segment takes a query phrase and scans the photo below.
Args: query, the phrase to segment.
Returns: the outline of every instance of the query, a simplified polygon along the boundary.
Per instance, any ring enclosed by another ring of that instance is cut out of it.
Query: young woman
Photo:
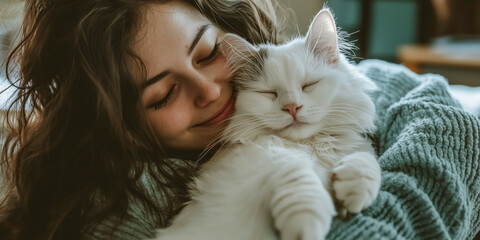
[[[270,1],[240,0],[143,1],[135,0],[104,1],[100,0],[50,0],[44,1],[28,0],[26,4],[26,14],[23,26],[24,36],[9,61],[19,60],[20,79],[10,78],[18,90],[15,101],[9,112],[11,130],[3,149],[3,169],[5,173],[7,200],[2,205],[1,239],[75,239],[97,237],[112,238],[116,225],[126,221],[143,222],[128,209],[134,201],[144,215],[154,219],[142,228],[145,232],[137,232],[138,236],[151,236],[153,229],[165,225],[186,199],[186,185],[193,173],[189,166],[197,163],[195,157],[225,127],[221,122],[231,114],[234,98],[223,56],[218,51],[218,44],[224,32],[233,32],[255,43],[277,41],[277,24]],[[112,226],[97,227],[100,222],[113,221]],[[172,161],[167,156],[192,160],[188,161]],[[153,183],[155,187],[148,188],[145,182]],[[159,193],[152,196],[152,191]]]
[[[1,205],[0,224],[0,239],[144,239],[152,236],[155,228],[166,226],[188,198],[186,187],[202,160],[197,156],[225,128],[223,121],[231,115],[234,98],[224,57],[218,50],[218,44],[225,32],[236,33],[252,43],[277,42],[279,27],[270,0],[110,0],[27,0],[22,40],[11,56],[10,63],[18,62],[19,78],[12,74],[9,78],[17,90],[15,101],[8,112],[9,130],[2,152],[5,200]],[[461,111],[445,90],[445,83],[431,76],[419,77],[398,66],[375,62],[360,65],[361,69],[376,82],[380,89],[373,96],[380,119],[375,141],[383,174],[381,192],[372,207],[349,219],[335,219],[329,237],[336,239],[471,239],[479,229],[480,183],[480,169],[477,164],[480,151],[480,124],[477,119]]]

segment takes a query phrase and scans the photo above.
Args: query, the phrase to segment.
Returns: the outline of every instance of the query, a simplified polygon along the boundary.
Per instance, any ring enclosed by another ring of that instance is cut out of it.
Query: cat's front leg
[[[356,152],[341,159],[334,168],[332,177],[334,194],[337,200],[345,207],[348,212],[357,213],[371,205],[377,196],[380,188],[381,180],[380,167],[374,155],[367,152]]]
[[[332,197],[328,192],[312,168],[305,167],[305,165],[299,165],[295,166],[287,166],[276,173],[275,181],[276,185],[270,200],[271,211],[275,226],[279,232],[282,240],[319,240],[324,239],[329,230],[332,219],[336,214]]]
[[[289,217],[288,222],[280,231],[282,240],[320,240],[324,239],[330,228],[330,222],[332,221],[326,219],[327,218],[331,219],[334,216],[325,214],[325,220],[322,222],[321,218],[314,213],[310,211],[305,211],[303,212],[299,212]]]

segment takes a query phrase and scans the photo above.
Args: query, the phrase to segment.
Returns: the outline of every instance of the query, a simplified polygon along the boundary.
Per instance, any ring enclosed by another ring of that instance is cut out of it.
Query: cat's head
[[[323,9],[317,15],[313,21],[306,36],[294,39],[281,45],[262,44],[257,46],[253,46],[243,39],[233,34],[226,34],[220,48],[226,57],[234,76],[232,80],[238,91],[235,113],[223,136],[225,140],[234,140],[251,139],[261,135],[272,134],[294,140],[307,138],[318,132],[324,132],[328,134],[342,133],[342,131],[351,131],[362,132],[373,128],[374,112],[374,106],[365,90],[374,88],[374,84],[351,65],[340,51],[338,38],[334,20],[328,9]]]

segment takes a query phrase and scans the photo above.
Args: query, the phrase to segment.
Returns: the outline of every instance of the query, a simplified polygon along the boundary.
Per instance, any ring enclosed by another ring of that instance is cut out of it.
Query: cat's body
[[[261,137],[256,143],[248,144],[235,144],[228,149],[223,150],[204,166],[199,178],[194,183],[192,195],[192,200],[175,219],[173,225],[161,232],[159,239],[194,239],[198,240],[227,239],[238,240],[242,239],[274,240],[278,239],[278,234],[272,220],[271,206],[279,203],[271,202],[275,197],[279,198],[281,194],[279,186],[288,181],[289,177],[294,177],[300,172],[304,180],[309,179],[311,183],[308,187],[304,185],[304,190],[311,188],[306,195],[322,210],[323,201],[331,201],[330,194],[323,188],[318,188],[321,183],[316,175],[312,170],[314,166],[312,155],[300,150],[284,148],[273,137]],[[326,202],[330,216],[334,214],[333,202]],[[302,194],[291,194],[290,197],[301,197]],[[325,224],[329,223],[330,219],[325,219]],[[326,231],[328,229],[319,229],[317,230]],[[291,160],[296,157],[296,161]]]
[[[332,218],[336,214],[334,200],[338,201],[349,212],[356,213],[369,206],[377,195],[380,184],[380,170],[372,148],[363,135],[374,128],[375,111],[373,103],[364,91],[375,86],[367,78],[357,72],[339,52],[334,22],[328,10],[322,10],[314,20],[306,37],[293,40],[281,46],[262,45],[255,47],[236,36],[227,34],[222,44],[222,49],[234,71],[240,70],[234,80],[238,93],[235,113],[223,135],[223,140],[227,143],[202,169],[191,187],[192,200],[174,220],[171,226],[160,231],[156,239],[174,240],[187,239],[207,240],[216,239],[242,240],[295,239],[323,239],[328,232]]]

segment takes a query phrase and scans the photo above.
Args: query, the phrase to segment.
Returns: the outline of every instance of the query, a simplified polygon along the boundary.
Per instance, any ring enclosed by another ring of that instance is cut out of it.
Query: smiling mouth
[[[216,113],[208,120],[202,123],[195,125],[196,127],[200,126],[203,127],[208,126],[215,125],[224,121],[230,117],[234,110],[235,100],[234,94],[233,93],[230,99],[220,111]]]

